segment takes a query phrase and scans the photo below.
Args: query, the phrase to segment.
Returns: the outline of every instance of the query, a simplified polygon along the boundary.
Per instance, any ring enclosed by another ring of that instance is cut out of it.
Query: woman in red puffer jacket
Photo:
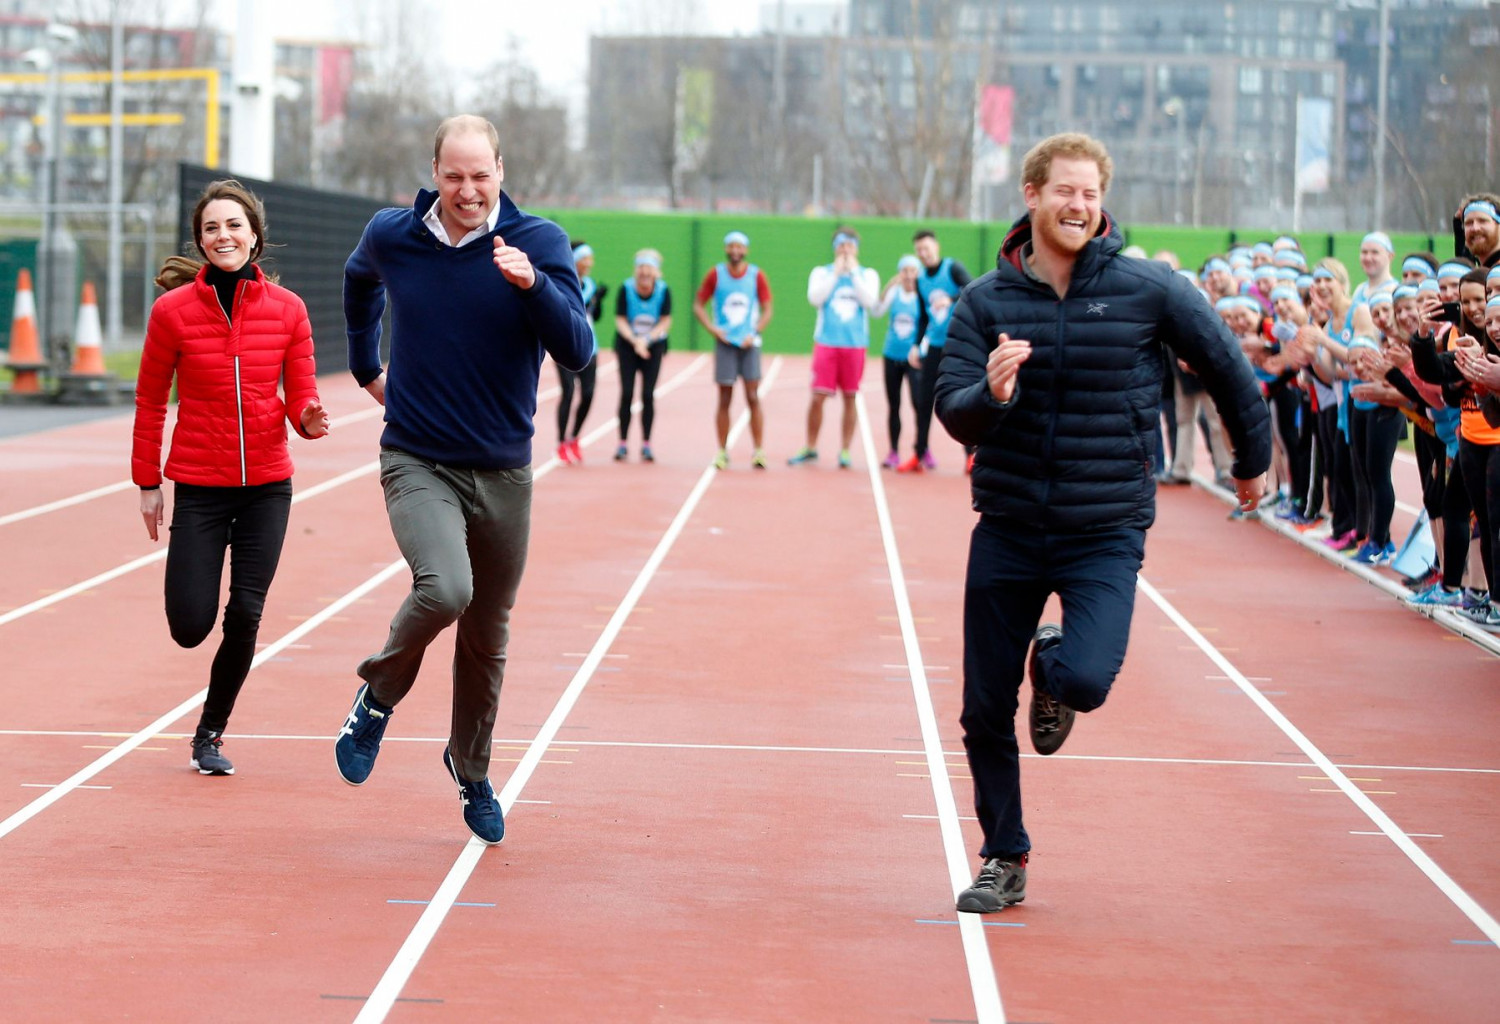
[[[206,775],[230,775],[235,769],[222,752],[222,734],[253,659],[262,610],[279,558],[289,517],[292,467],[283,417],[305,438],[326,436],[330,419],[318,399],[310,324],[302,299],[268,279],[256,262],[265,248],[264,211],[258,197],[236,181],[217,181],[206,187],[192,214],[193,238],[205,262],[187,257],[169,257],[156,282],[167,291],[151,309],[137,386],[132,459],[132,477],[141,490],[141,514],[153,542],[163,521],[162,475],[176,483],[165,579],[166,611],[172,638],[183,647],[197,647],[214,628],[226,551],[231,553],[230,593],[223,620],[223,639],[212,664],[206,699],[192,743],[191,767]],[[160,464],[166,405],[175,375],[179,411],[164,475]]]

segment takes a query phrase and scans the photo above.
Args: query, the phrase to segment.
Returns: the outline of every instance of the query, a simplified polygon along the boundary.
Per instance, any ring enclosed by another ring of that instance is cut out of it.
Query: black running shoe
[[[1025,900],[1027,854],[1005,858],[990,858],[985,860],[973,884],[959,895],[956,905],[957,912],[992,913]]]
[[[222,776],[234,774],[234,766],[222,753],[222,733],[208,730],[199,727],[192,739],[192,754],[189,766],[203,775],[217,775]]]
[[[1056,752],[1067,738],[1076,717],[1075,711],[1045,693],[1039,685],[1042,674],[1039,653],[1060,643],[1063,635],[1060,627],[1054,624],[1042,624],[1035,633],[1031,652],[1028,661],[1028,668],[1032,689],[1032,696],[1029,714],[1029,729],[1032,745],[1038,754],[1049,755]]]

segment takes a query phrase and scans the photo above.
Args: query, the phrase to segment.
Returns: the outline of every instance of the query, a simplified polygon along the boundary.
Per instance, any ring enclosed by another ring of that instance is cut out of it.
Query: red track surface
[[[669,358],[663,383],[693,367],[682,387],[658,398],[655,465],[610,463],[611,431],[587,448],[588,464],[549,471],[537,484],[531,556],[515,623],[493,780],[502,787],[570,684],[587,679],[511,810],[506,844],[482,854],[390,1005],[388,1020],[642,1021],[995,1021],[966,964],[892,580],[864,451],[850,473],[832,468],[835,407],[824,426],[824,465],[790,469],[780,459],[801,443],[808,366],[788,359],[766,397],[770,470],[752,473],[742,439],[729,472],[714,475],[649,580],[642,573],[712,456],[710,369],[683,352]],[[399,572],[253,671],[230,726],[235,778],[201,778],[185,767],[193,710],[77,787],[38,811],[34,802],[203,688],[213,645],[182,652],[166,636],[159,560],[1,625],[0,850],[6,872],[0,1020],[353,1020],[380,983],[469,838],[438,754],[447,729],[450,637],[438,643],[392,725],[372,782],[354,791],[336,779],[331,744],[354,688],[353,666],[379,642],[407,584]],[[1081,720],[1062,755],[1024,760],[1028,825],[1036,846],[1027,903],[983,920],[999,996],[1009,1021],[1492,1021],[1500,1001],[1500,959],[1485,933],[1141,590],[1129,659],[1107,706]],[[1142,577],[1421,848],[1487,915],[1500,908],[1500,705],[1495,658],[1267,530],[1224,520],[1224,506],[1197,489],[1164,490]],[[972,804],[958,733],[963,567],[971,516],[959,448],[941,437],[938,474],[880,475],[960,815]],[[298,502],[261,633],[269,645],[397,559],[373,473]],[[0,617],[151,551],[129,489],[1,526]],[[124,479],[128,468],[129,416],[0,442],[0,517]],[[374,460],[379,422],[369,416],[296,448],[299,493]],[[339,375],[322,383],[335,416],[365,411],[367,398]],[[586,659],[638,577],[645,587],[601,659]],[[604,371],[590,428],[611,416],[617,383]],[[551,401],[539,412],[539,457],[554,443]],[[977,827],[965,819],[966,871],[976,867]],[[1404,500],[1415,504],[1414,470],[1398,463]],[[885,433],[871,373],[871,433]]]

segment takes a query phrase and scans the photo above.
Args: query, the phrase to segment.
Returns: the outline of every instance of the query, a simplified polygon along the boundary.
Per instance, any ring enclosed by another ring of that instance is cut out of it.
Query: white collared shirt
[[[423,222],[437,239],[443,243],[452,247],[458,247],[494,231],[497,223],[500,209],[499,196],[490,211],[485,226],[472,230],[456,243],[452,242],[440,218],[441,197],[435,202],[424,217]]]

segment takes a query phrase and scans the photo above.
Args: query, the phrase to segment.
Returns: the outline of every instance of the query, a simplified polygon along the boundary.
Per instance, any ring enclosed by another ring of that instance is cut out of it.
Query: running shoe
[[[642,461],[650,463],[655,461],[653,452],[649,444],[642,444],[640,456]]]
[[[724,470],[728,468],[729,464],[729,458],[726,450],[721,448],[716,455],[713,461],[713,465],[716,470]]]
[[[919,456],[914,455],[899,464],[896,468],[898,473],[920,473],[924,470]]]
[[[752,468],[762,470],[767,469],[767,461],[763,451],[757,447],[752,454],[751,463]]]
[[[1300,532],[1307,532],[1313,530],[1323,523],[1326,517],[1321,514],[1317,514],[1312,516],[1303,516],[1300,522],[1293,522],[1293,528]]]
[[[1372,564],[1383,566],[1387,566],[1394,561],[1397,555],[1397,549],[1393,542],[1388,542],[1385,546],[1377,552]]]
[[[1402,577],[1401,584],[1408,589],[1417,592],[1429,589],[1433,585],[1441,582],[1442,574],[1440,567],[1435,566],[1425,572],[1417,576]]]
[[[1076,712],[1044,692],[1039,683],[1043,676],[1039,655],[1043,651],[1060,644],[1063,634],[1061,628],[1054,624],[1043,624],[1036,631],[1028,661],[1028,674],[1031,682],[1032,692],[1029,714],[1029,728],[1032,745],[1038,754],[1049,755],[1060,749],[1074,724]]]
[[[1489,591],[1472,588],[1466,588],[1463,592],[1462,608],[1469,610],[1481,608],[1490,603]]]
[[[474,783],[460,778],[453,763],[449,749],[446,744],[443,753],[443,764],[458,787],[466,825],[475,836],[487,845],[497,845],[503,841],[505,829],[502,809],[487,778]]]
[[[890,451],[881,464],[883,469],[895,469],[899,468],[901,460],[897,451],[893,449]]]
[[[1237,506],[1228,514],[1227,518],[1232,521],[1241,521],[1258,519],[1260,515],[1259,508],[1251,509],[1247,509]]]
[[[803,447],[795,454],[788,459],[788,465],[799,465],[813,463],[817,461],[818,456],[816,450],[810,447]]]
[[[1343,551],[1356,541],[1356,530],[1351,529],[1345,533],[1330,537],[1324,540],[1323,544],[1327,547],[1337,551]]]
[[[204,775],[225,776],[234,774],[234,766],[222,753],[222,733],[198,727],[191,742],[192,748],[190,767]]]
[[[926,470],[931,471],[937,469],[937,463],[930,449],[922,453],[921,458],[922,467]]]
[[[838,458],[838,465],[840,469],[847,469],[851,467],[852,463],[852,456],[849,449],[841,449]]]
[[[571,464],[573,460],[572,454],[569,445],[565,442],[558,444],[556,452],[556,456],[563,464]]]
[[[1459,608],[1463,606],[1464,595],[1462,589],[1454,589],[1450,590],[1438,582],[1416,593],[1409,595],[1405,598],[1405,602],[1415,607],[1438,607]]]
[[[582,464],[584,460],[581,450],[580,442],[576,436],[567,443],[568,449],[575,463]]]
[[[618,446],[613,455],[613,460],[618,462],[625,461],[628,456],[628,450],[626,445],[622,442]]]
[[[1500,608],[1493,603],[1487,601],[1485,604],[1472,608],[1459,609],[1456,613],[1472,624],[1489,631],[1500,632]]]
[[[362,684],[336,740],[335,751],[338,770],[345,783],[356,786],[362,785],[371,773],[392,709],[379,704],[369,694],[369,684]]]
[[[973,884],[959,895],[956,905],[957,912],[991,913],[1025,900],[1027,853],[1005,858],[990,858],[985,860]]]
[[[1354,563],[1369,565],[1377,564],[1376,560],[1383,549],[1376,546],[1374,542],[1366,541],[1360,546],[1350,558]]]

